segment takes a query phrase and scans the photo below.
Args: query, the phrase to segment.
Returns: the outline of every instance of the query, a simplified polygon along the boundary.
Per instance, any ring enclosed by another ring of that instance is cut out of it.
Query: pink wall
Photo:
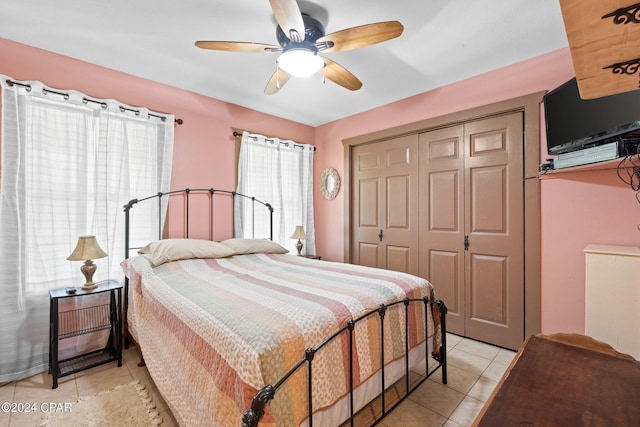
[[[613,171],[565,174],[541,180],[542,288],[542,333],[551,333],[560,331],[584,333],[584,247],[590,243],[639,245],[640,204],[636,201],[633,191],[622,184]],[[319,148],[316,155],[315,172],[317,180],[325,167],[333,166],[344,176],[344,153],[342,140],[376,131],[468,109],[557,87],[575,75],[568,48],[551,53],[422,94],[316,128],[314,141]],[[343,260],[344,252],[344,191],[337,198],[328,202],[318,194],[315,201],[317,251],[326,259]],[[546,142],[543,134],[541,145],[542,154],[546,154]]]
[[[542,284],[543,327],[547,332],[564,331],[584,333],[585,277],[584,248],[589,244],[605,244],[635,246],[640,246],[640,206],[633,191],[618,178],[615,169],[601,171],[571,172],[553,175],[542,180],[542,249],[543,253]]]
[[[553,88],[573,77],[573,68],[568,50],[564,49],[441,88],[316,128],[281,119],[217,100],[9,41],[0,38],[0,73],[21,80],[39,80],[52,87],[78,90],[98,98],[114,98],[126,103],[175,114],[184,120],[184,125],[176,127],[172,188],[195,187],[233,189],[235,182],[235,157],[232,126],[318,145],[314,170],[316,182],[324,168],[332,165],[344,176],[344,139]],[[542,274],[542,332],[549,333],[558,331],[584,332],[584,247],[590,243],[636,245],[640,244],[640,207],[631,190],[620,182],[613,171],[595,172],[565,173],[541,180]],[[341,261],[344,255],[344,191],[334,201],[325,201],[316,185],[315,202],[317,252],[325,259]],[[224,226],[215,238],[220,239],[231,236],[231,212],[215,219]]]
[[[143,106],[156,111],[171,113],[184,120],[184,124],[175,128],[174,158],[171,189],[207,187],[213,186],[218,189],[235,190],[235,151],[232,127],[312,143],[314,135],[313,128],[186,91],[35,48],[0,38],[0,73],[18,80],[38,80],[53,88],[77,90],[97,98],[110,98],[135,106]],[[229,210],[216,216],[216,230],[222,230],[215,238],[220,239],[232,237],[232,214]]]

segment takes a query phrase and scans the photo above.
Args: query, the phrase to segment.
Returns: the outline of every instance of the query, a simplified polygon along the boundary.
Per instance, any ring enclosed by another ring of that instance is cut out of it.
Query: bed
[[[214,209],[212,199],[217,194],[232,198],[245,197],[234,192],[208,189],[204,190],[181,190],[132,201],[126,206],[126,258],[122,263],[126,278],[125,316],[127,331],[139,347],[150,374],[180,425],[244,426],[337,426],[350,419],[374,398],[382,399],[382,417],[439,368],[446,384],[446,364],[445,305],[434,298],[434,289],[428,281],[411,275],[361,266],[310,259],[290,254],[283,248],[267,238],[212,240],[189,238],[189,225],[185,225],[186,237],[153,241],[141,248],[130,246],[130,217],[132,208],[142,201],[176,195],[184,199],[185,222],[191,217],[189,198],[200,191],[208,200],[208,209]],[[385,402],[386,391],[399,385],[405,392],[389,406]],[[272,218],[273,211],[268,204],[247,198],[266,210]],[[211,211],[196,217],[210,219],[212,228],[214,215]],[[409,370],[417,366],[422,375],[416,379]],[[132,248],[139,252],[129,258]]]

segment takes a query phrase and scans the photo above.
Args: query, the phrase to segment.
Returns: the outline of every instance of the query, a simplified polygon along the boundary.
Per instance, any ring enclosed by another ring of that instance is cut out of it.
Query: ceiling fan
[[[326,35],[322,24],[307,14],[301,12],[296,0],[269,0],[278,25],[275,35],[280,46],[249,42],[217,41],[196,41],[195,46],[206,49],[235,52],[280,53],[277,62],[277,68],[265,88],[265,94],[270,95],[281,89],[291,76],[298,77],[306,77],[319,72],[327,79],[350,90],[359,90],[362,86],[362,82],[348,70],[330,59],[320,56],[319,52],[337,52],[355,49],[378,43],[398,37],[402,34],[404,27],[399,21],[389,21],[370,24],[349,28]]]

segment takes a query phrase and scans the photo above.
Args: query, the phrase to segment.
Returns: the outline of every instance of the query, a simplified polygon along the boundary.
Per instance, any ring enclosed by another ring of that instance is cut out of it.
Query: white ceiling
[[[327,34],[350,27],[382,21],[398,20],[405,26],[404,33],[397,39],[355,50],[324,54],[348,69],[363,82],[363,87],[354,93],[329,81],[323,84],[319,75],[304,79],[292,79],[275,95],[264,95],[263,90],[275,70],[277,54],[238,53],[203,50],[194,46],[195,40],[244,41],[277,44],[275,33],[276,23],[268,0],[4,0],[0,8],[0,37],[33,46],[312,126],[317,126],[514,63],[568,46],[558,0],[330,0],[298,1],[300,9],[323,23]]]

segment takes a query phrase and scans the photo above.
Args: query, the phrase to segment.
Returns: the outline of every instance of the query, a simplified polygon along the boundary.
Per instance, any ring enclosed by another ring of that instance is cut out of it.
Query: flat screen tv
[[[548,153],[554,155],[587,148],[611,141],[624,134],[640,129],[640,91],[636,90],[599,98],[587,100],[583,100],[580,96],[576,79],[574,78],[546,94],[543,99],[546,127]]]

